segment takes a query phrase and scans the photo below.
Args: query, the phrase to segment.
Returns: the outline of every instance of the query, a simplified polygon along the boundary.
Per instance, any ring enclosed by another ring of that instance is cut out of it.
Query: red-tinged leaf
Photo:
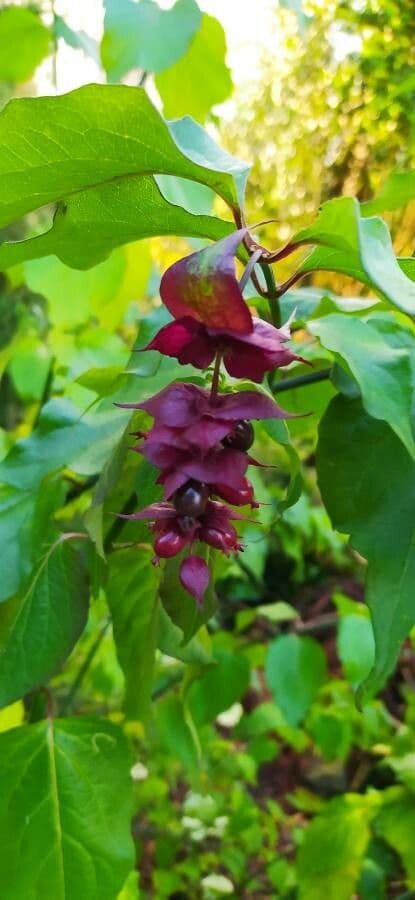
[[[190,315],[207,326],[225,332],[230,331],[236,334],[249,334],[253,328],[252,318],[243,297],[242,292],[235,274],[235,254],[247,229],[241,229],[216,243],[177,262],[167,270],[162,279],[160,287],[160,294],[165,305],[176,319]]]
[[[185,590],[193,596],[200,607],[203,606],[204,596],[209,583],[210,577],[209,569],[205,561],[200,556],[188,556],[181,564],[179,572],[180,581]]]

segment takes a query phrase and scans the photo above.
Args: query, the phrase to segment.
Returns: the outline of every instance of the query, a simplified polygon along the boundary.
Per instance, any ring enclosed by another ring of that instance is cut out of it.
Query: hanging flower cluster
[[[175,320],[162,328],[146,348],[177,358],[179,362],[205,369],[215,360],[211,391],[189,383],[174,383],[143,403],[121,404],[126,408],[145,410],[153,419],[153,427],[146,433],[137,433],[138,442],[133,448],[161,471],[157,482],[163,485],[163,500],[127,517],[131,519],[149,519],[154,536],[155,561],[174,556],[187,548],[188,554],[181,563],[179,576],[183,586],[201,606],[209,580],[209,570],[205,560],[192,552],[196,543],[204,543],[227,554],[243,549],[233,522],[244,517],[228,505],[257,507],[252,486],[246,475],[249,465],[260,465],[248,454],[254,439],[252,420],[290,417],[274,401],[259,391],[247,390],[230,393],[218,393],[220,367],[222,359],[230,375],[260,382],[266,372],[299,359],[286,345],[289,338],[289,327],[278,329],[268,323],[252,317],[235,274],[234,258],[245,232],[241,230],[207,248],[192,254],[171,266],[162,278],[160,290],[162,300]]]

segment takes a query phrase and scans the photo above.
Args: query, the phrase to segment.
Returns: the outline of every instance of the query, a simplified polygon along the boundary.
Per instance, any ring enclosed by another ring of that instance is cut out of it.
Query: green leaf
[[[415,337],[412,341],[412,350],[395,346],[396,342],[394,335],[388,342],[388,335],[384,330],[378,332],[376,318],[365,321],[360,318],[350,317],[339,314],[334,314],[310,323],[308,327],[312,334],[317,335],[323,345],[345,361],[360,388],[365,409],[373,417],[387,422],[401,440],[411,455],[415,458],[415,442],[411,425],[412,401],[413,396],[411,359],[415,358]]]
[[[361,218],[359,203],[354,198],[342,197],[323,204],[321,211],[315,223],[297,233],[292,243],[314,243],[318,245],[304,261],[298,270],[305,274],[312,271],[321,270],[340,272],[350,276],[368,285],[399,309],[411,315],[415,315],[415,285],[402,271],[395,256],[389,232],[385,223],[380,218]]]
[[[92,58],[95,62],[99,64],[100,60],[99,48],[96,40],[83,31],[75,31],[69,27],[62,17],[55,14],[54,17],[53,27],[56,38],[62,38],[68,46],[76,50],[81,50],[88,56]]]
[[[230,71],[226,64],[226,43],[224,31],[217,19],[205,14],[202,19],[201,25],[193,39],[187,53],[173,66],[155,77],[156,85],[163,102],[164,114],[168,117],[179,117],[187,114],[193,116],[197,121],[204,122],[214,105],[224,102],[232,92],[232,81]]]
[[[132,0],[105,0],[104,34],[101,46],[101,56],[104,67],[112,81],[118,81],[132,69],[139,68],[146,72],[159,72],[173,65],[186,51],[200,24],[202,16],[199,8],[195,0],[177,0],[172,8],[165,10],[152,0],[141,0],[137,3]]]
[[[8,900],[45,900],[50,897],[54,900],[114,900],[134,864],[135,853],[130,831],[132,796],[129,768],[131,763],[128,746],[119,728],[106,720],[95,718],[69,718],[44,721],[0,735],[0,751],[2,762],[0,781],[2,801],[0,813],[0,831],[2,850],[0,857],[0,883],[7,886]]]
[[[38,14],[32,9],[10,5],[0,10],[0,80],[15,83],[21,83],[30,79],[38,66],[48,54],[50,46],[50,32],[42,22]]]
[[[349,794],[329,802],[320,814],[316,816],[306,830],[298,855],[299,900],[320,900],[323,896],[327,900],[349,900],[354,894],[370,835],[369,824],[374,812],[375,798]]]
[[[43,234],[17,242],[5,242],[0,245],[0,268],[5,269],[19,262],[55,254],[67,266],[83,269],[96,265],[106,258],[112,250],[124,244],[154,236],[169,235],[218,239],[234,230],[233,225],[211,216],[195,216],[165,200],[151,176],[125,178],[69,197],[66,203],[59,207],[50,230]]]
[[[375,649],[372,624],[367,617],[356,614],[341,616],[337,636],[337,651],[346,677],[355,689],[367,677],[374,663]]]
[[[267,654],[265,666],[266,680],[276,703],[283,713],[289,724],[296,726],[303,720],[320,688],[327,678],[327,667],[325,655],[319,644],[312,637],[289,634],[278,637],[270,643]]]
[[[411,752],[399,757],[388,757],[386,762],[387,766],[391,768],[397,776],[400,782],[406,786],[415,795],[415,752]]]
[[[56,480],[48,479],[39,484],[36,490],[22,490],[4,485],[0,487],[0,539],[3,555],[0,584],[0,601],[7,600],[17,592],[28,577],[34,564],[38,561],[39,553],[56,537],[56,530],[53,519],[54,512],[62,502],[65,491],[64,485]]]
[[[39,342],[38,336],[32,335],[23,338],[19,343],[8,367],[8,373],[11,377],[13,385],[19,396],[26,402],[41,402],[51,365],[51,357],[49,351],[44,344]]]
[[[244,695],[249,685],[249,667],[247,659],[242,655],[223,650],[217,650],[214,654],[214,665],[205,670],[201,677],[192,683],[187,694],[187,701],[195,724],[199,726],[208,723],[212,723],[220,713],[228,709]]]
[[[415,859],[413,851],[413,837],[415,826],[415,806],[413,796],[405,792],[399,787],[394,787],[383,793],[384,802],[375,822],[376,830],[385,841],[392,846],[401,858],[409,879],[408,885],[411,889],[415,887]]]
[[[134,871],[129,874],[123,887],[119,894],[117,896],[117,900],[140,900],[138,885],[138,875],[137,871]]]
[[[183,631],[173,623],[162,605],[159,606],[157,646],[159,650],[164,654],[173,658],[192,665],[199,666],[211,665],[213,661],[210,650],[210,637],[206,628],[200,629],[198,634],[192,638],[184,647],[183,644]]]
[[[245,181],[246,167],[216,148],[215,162],[207,166],[199,147],[192,138],[188,144],[186,138],[198,132],[196,124],[186,121],[168,126],[154,107],[143,89],[119,85],[87,85],[69,93],[52,97],[22,98],[11,100],[0,113],[0,176],[3,188],[0,200],[0,227],[41,206],[58,201],[74,193],[128,176],[160,173],[176,175],[206,184],[219,194],[232,207],[238,206],[238,194],[234,174]],[[213,142],[202,130],[198,141],[211,156]],[[194,161],[198,156],[200,164]]]
[[[156,726],[161,742],[167,750],[175,759],[179,759],[183,766],[193,774],[199,769],[199,756],[194,727],[181,699],[175,696],[165,698],[157,704]]]
[[[385,211],[392,211],[408,204],[415,196],[415,170],[410,170],[405,172],[395,171],[389,175],[378,194],[373,199],[362,204],[362,211],[363,215],[370,216],[377,213]]]
[[[211,189],[199,183],[172,176],[162,175],[156,175],[155,180],[162,194],[169,203],[177,205],[196,215],[209,215],[211,214],[215,196]]]
[[[3,554],[2,575],[0,582],[0,600],[9,599],[18,588],[23,580],[30,572],[31,561],[30,556],[27,552],[27,545],[31,535],[27,533],[27,523],[33,520],[36,503],[36,496],[30,491],[20,491],[14,488],[1,487],[0,492],[0,540]]]
[[[350,535],[352,545],[368,562],[366,586],[366,599],[371,611],[376,647],[375,664],[364,686],[366,691],[374,692],[381,687],[394,667],[402,642],[415,621],[415,608],[413,587],[415,575],[415,536],[413,511],[415,504],[415,464],[392,430],[384,423],[373,419],[364,412],[360,400],[338,396],[331,403],[320,425],[317,465],[319,484],[323,499],[335,528]]]
[[[87,620],[89,592],[81,560],[76,550],[61,539],[53,544],[33,574],[26,590],[0,607],[0,705],[4,706],[23,696],[27,692],[47,681],[68,656],[83,630]]]
[[[298,618],[298,611],[291,605],[283,601],[276,601],[276,602],[258,606],[255,608],[254,615],[260,615],[275,623],[290,621],[294,620]]]
[[[273,732],[280,736],[283,741],[294,749],[297,753],[301,753],[308,745],[308,740],[304,732],[289,725],[283,716],[281,710],[270,701],[266,701],[258,705],[251,714],[243,716],[236,729],[236,736],[244,740]]]
[[[153,552],[143,547],[116,550],[111,555],[109,577],[106,589],[107,598],[113,622],[114,637],[118,658],[125,677],[125,709],[128,717],[135,719],[146,717],[149,713],[158,630],[158,585],[160,574],[151,562]]]

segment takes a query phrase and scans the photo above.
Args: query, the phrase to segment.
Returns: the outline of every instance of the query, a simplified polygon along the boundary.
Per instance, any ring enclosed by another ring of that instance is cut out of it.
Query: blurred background
[[[136,722],[125,725],[135,744],[136,813],[134,820],[142,897],[206,900],[225,895],[256,900],[267,897],[381,900],[387,897],[414,898],[415,673],[411,641],[404,646],[397,671],[381,695],[357,710],[353,691],[371,667],[374,639],[363,598],[364,563],[348,548],[346,538],[334,532],[319,499],[315,471],[316,423],[334,392],[329,382],[284,393],[284,408],[313,412],[290,427],[295,449],[290,453],[263,428],[256,431],[262,459],[278,466],[255,476],[265,528],[260,537],[253,527],[245,530],[248,548],[242,562],[221,561],[216,572],[220,611],[205,639],[218,665],[202,670],[200,646],[189,670],[166,655],[159,658],[153,697],[157,712],[150,730]],[[184,55],[156,73],[135,64],[134,2],[122,0],[47,0],[37,3],[0,3],[0,106],[15,97],[62,93],[92,81],[142,85],[167,119],[191,114],[225,150],[252,164],[246,199],[247,222],[274,221],[261,227],[262,242],[275,248],[313,218],[321,202],[344,193],[365,201],[374,195],[392,170],[415,165],[415,4],[398,0],[200,0],[201,22]],[[0,457],[37,428],[41,407],[52,398],[63,398],[84,416],[123,374],[136,341],[142,342],[148,316],[155,327],[161,314],[158,290],[161,271],[200,242],[162,238],[119,247],[100,265],[86,271],[70,269],[55,256],[29,260],[0,275]],[[97,597],[84,636],[53,685],[67,712],[95,711],[121,722],[123,679],[114,651],[105,597]],[[345,277],[320,273],[309,278],[295,296],[311,316],[330,292],[349,297],[366,290]],[[92,484],[85,486],[71,473],[58,519],[76,529],[91,501]],[[388,215],[398,255],[414,254],[415,204]],[[0,232],[1,240],[16,240],[48,229],[54,210],[45,209]],[[128,461],[118,489],[108,501],[111,510],[133,482],[141,501],[148,474],[143,461]],[[299,316],[293,341],[317,370],[334,362],[313,340]],[[227,215],[206,188],[189,192],[177,183],[172,200]],[[127,562],[112,571],[108,592],[120,597],[134,589],[134,571]],[[287,487],[294,485],[300,469],[305,488],[302,498],[284,510]],[[25,713],[22,703],[0,713],[0,729],[20,722]],[[174,4],[159,0],[158,7],[168,11]],[[137,535],[128,524],[122,539]],[[28,714],[36,717],[37,696]],[[301,364],[288,374],[304,374]],[[119,900],[137,896],[125,890]]]

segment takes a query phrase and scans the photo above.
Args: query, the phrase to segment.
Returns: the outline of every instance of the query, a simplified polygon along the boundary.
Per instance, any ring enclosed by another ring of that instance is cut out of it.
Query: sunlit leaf
[[[49,30],[43,23],[40,17],[34,9],[11,5],[0,10],[0,80],[16,83],[24,82],[31,78],[38,66],[47,55],[51,44],[51,36]]]
[[[104,184],[126,176],[162,173],[184,177],[206,184],[218,193],[233,207],[238,203],[237,187],[232,174],[240,175],[246,168],[216,147],[214,162],[207,169],[202,153],[212,156],[214,144],[211,139],[186,120],[168,126],[152,104],[143,89],[117,85],[87,85],[67,94],[53,97],[21,98],[10,101],[0,114],[0,176],[4,187],[0,201],[0,226],[7,224],[28,212],[82,190]]]
[[[375,802],[368,798],[350,794],[331,801],[307,828],[298,856],[299,900],[321,900],[322,896],[335,900],[349,900],[354,893],[367,845],[370,837],[369,824],[374,812]]]
[[[397,308],[411,315],[415,315],[415,286],[411,280],[407,278],[396,260],[389,232],[385,223],[377,217],[362,218],[358,202],[354,198],[343,197],[324,203],[319,216],[314,225],[299,231],[293,240],[294,243],[314,243],[318,245],[300,266],[300,270],[305,273],[320,270],[341,272],[367,284],[383,297],[387,298]]]
[[[105,0],[104,34],[101,46],[101,54],[103,65],[112,81],[119,81],[130,69],[138,68],[146,72],[159,72],[173,65],[185,53],[201,22],[201,12],[195,0],[177,0],[170,9],[162,9],[154,0]]]
[[[198,121],[203,123],[214,105],[224,102],[232,92],[232,81],[230,71],[225,63],[226,51],[226,44],[224,31],[218,20],[205,14],[202,19],[201,25],[192,41],[187,53],[172,66],[156,76],[156,85],[162,99],[164,112],[167,117],[178,117],[184,115],[191,115]]]

